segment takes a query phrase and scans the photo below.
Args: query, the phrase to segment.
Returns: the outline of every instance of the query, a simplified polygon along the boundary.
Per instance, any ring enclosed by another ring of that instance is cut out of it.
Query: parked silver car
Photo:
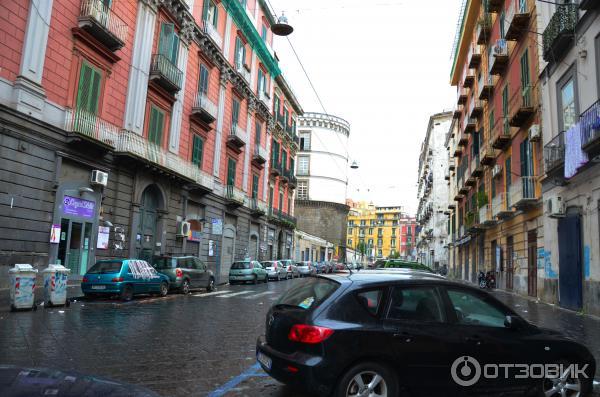
[[[287,277],[292,279],[300,277],[300,274],[296,265],[291,259],[281,259],[279,260],[287,270]]]
[[[316,275],[316,269],[314,265],[313,265],[311,261],[299,261],[301,262],[296,262],[296,265],[301,277],[311,276]]]
[[[282,279],[287,279],[288,275],[287,268],[279,261],[264,261],[260,262],[267,272],[269,279],[276,279],[278,282]]]

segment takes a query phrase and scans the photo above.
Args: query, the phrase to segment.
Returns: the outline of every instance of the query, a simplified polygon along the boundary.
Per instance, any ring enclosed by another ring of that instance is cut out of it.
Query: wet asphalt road
[[[296,279],[259,285],[220,286],[216,293],[208,294],[201,291],[186,296],[174,294],[164,298],[140,298],[128,303],[113,301],[75,302],[68,308],[39,309],[35,312],[10,313],[0,308],[0,364],[43,367],[78,371],[145,386],[164,396],[243,396],[304,397],[300,393],[273,380],[257,367],[255,360],[255,338],[264,332],[265,315],[270,305],[284,290],[304,280]],[[523,316],[538,325],[561,330],[588,346],[598,360],[600,356],[600,320],[502,292],[495,292],[496,296],[510,305]]]

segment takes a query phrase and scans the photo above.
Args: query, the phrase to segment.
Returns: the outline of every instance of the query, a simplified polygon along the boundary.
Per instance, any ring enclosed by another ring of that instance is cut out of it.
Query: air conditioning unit
[[[497,177],[501,176],[502,172],[502,167],[499,165],[494,165],[492,172],[492,174],[493,178],[497,178]]]
[[[554,196],[547,199],[545,204],[546,212],[550,217],[555,218],[565,217],[565,206],[561,196]]]
[[[189,234],[191,230],[191,226],[189,222],[184,221],[177,223],[177,231],[176,233],[177,237],[187,237]]]
[[[108,177],[108,173],[98,170],[93,170],[91,174],[91,184],[96,185],[100,185],[105,186],[107,185]]]
[[[529,140],[533,142],[538,142],[541,138],[541,129],[539,124],[533,124],[529,129]]]

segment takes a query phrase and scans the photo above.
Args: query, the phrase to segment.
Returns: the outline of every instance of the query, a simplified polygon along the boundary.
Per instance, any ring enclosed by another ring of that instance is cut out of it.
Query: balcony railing
[[[179,91],[182,85],[183,74],[164,54],[154,54],[152,57],[150,72],[150,79],[154,80],[169,92],[173,93]]]
[[[206,35],[211,38],[214,43],[220,48],[222,48],[223,44],[223,39],[222,37],[215,26],[209,21],[204,21],[203,26],[203,30]]]
[[[559,5],[543,33],[543,58],[548,62],[554,60],[559,61],[567,50],[573,46],[573,37],[578,17],[578,11],[577,4],[566,4],[564,5]]]
[[[256,198],[251,198],[250,201],[250,209],[255,216],[261,216],[267,213],[267,204],[260,200]]]
[[[470,134],[474,132],[477,128],[477,119],[473,117],[469,117],[466,121],[464,129],[464,133],[466,134]]]
[[[272,159],[270,166],[271,167],[270,171],[273,176],[278,176],[281,174],[282,170],[281,163],[279,159],[273,158]]]
[[[280,127],[283,129],[285,128],[287,122],[283,113],[278,113],[276,116],[276,120]]]
[[[253,162],[260,165],[265,164],[268,158],[268,151],[263,147],[259,144],[256,144],[254,148]]]
[[[562,170],[563,170],[565,154],[564,137],[564,133],[560,131],[560,133],[544,146],[544,162],[545,170],[546,174],[556,173],[555,172],[563,174]]]
[[[487,144],[483,146],[480,150],[480,163],[485,166],[491,166],[493,165],[495,161],[496,155],[495,149],[493,147],[491,142],[488,142]]]
[[[203,121],[209,123],[213,122],[217,116],[217,106],[214,102],[210,100],[206,94],[199,92],[197,94],[192,107],[192,114],[195,115]]]
[[[474,69],[468,68],[470,69],[465,69],[465,72],[463,76],[463,86],[471,89],[475,81],[475,77],[476,73]]]
[[[114,152],[130,155],[144,162],[147,162],[193,182],[208,190],[214,189],[214,180],[210,175],[200,170],[198,166],[158,146],[139,135],[130,131],[124,131],[119,134],[119,138]]]
[[[119,138],[120,128],[99,118],[98,116],[94,114],[81,109],[67,109],[65,124],[65,131],[74,132],[84,137],[113,148],[115,147]]]
[[[502,74],[505,70],[508,64],[508,45],[506,39],[498,39],[493,47],[492,55],[489,59],[490,64],[488,70],[491,75],[498,75]]]
[[[536,177],[532,176],[527,176],[525,177],[520,177],[510,185],[510,189],[509,189],[511,201],[511,205],[520,208],[531,203],[537,201],[536,184]]]
[[[600,101],[597,101],[580,116],[582,148],[587,151],[593,156],[597,155],[600,148]]]
[[[511,216],[513,213],[510,202],[510,196],[505,192],[501,192],[495,196],[492,200],[492,213],[493,217],[496,217],[502,219]]]
[[[512,138],[511,133],[511,129],[508,117],[501,117],[496,123],[494,127],[494,138],[492,142],[492,147],[496,149],[504,150],[510,143]]]
[[[448,160],[448,168],[450,171],[454,171],[456,167],[456,163],[455,159],[452,158]]]
[[[511,127],[520,127],[534,114],[537,97],[536,93],[537,93],[536,87],[532,85],[527,85],[523,87],[517,87],[517,89],[512,96],[509,103],[509,107],[511,116],[509,122]]]
[[[463,105],[466,103],[468,96],[468,89],[462,87],[458,89],[458,95],[457,104],[459,105]]]
[[[241,64],[237,65],[236,70],[244,79],[247,83],[250,83],[251,78],[251,74],[246,65],[239,63]]]
[[[492,21],[491,14],[485,11],[479,18],[477,22],[477,44],[483,45],[487,44],[491,34]]]
[[[259,100],[263,102],[267,107],[270,107],[270,99],[269,94],[265,92],[262,90],[260,90],[259,95]]]
[[[528,3],[528,0],[504,0],[509,2],[508,10],[505,17],[506,22],[505,25],[505,38],[508,40],[518,40],[527,29],[530,18],[530,11]]]
[[[239,149],[246,144],[246,131],[238,125],[233,122],[230,128],[230,132],[228,136],[227,143],[231,147],[235,149]]]
[[[486,76],[482,73],[478,83],[478,96],[480,100],[488,100],[492,97],[497,78],[496,76],[490,75]]]
[[[246,196],[244,192],[232,185],[227,184],[225,191],[225,197],[230,205],[241,206],[245,204],[245,198]]]
[[[483,112],[483,105],[481,101],[473,96],[469,104],[469,113],[468,113],[470,118],[476,118],[480,117]]]
[[[116,15],[110,7],[106,6],[102,0],[81,0],[80,14],[78,18],[79,26],[87,31],[112,51],[116,51],[124,46],[127,35],[128,25]]]
[[[472,44],[470,48],[468,56],[469,62],[469,68],[476,68],[480,65],[481,59],[481,55],[480,46],[477,44]]]
[[[494,223],[495,223],[495,221],[493,215],[492,205],[490,204],[486,204],[479,208],[479,222],[484,225],[490,225]]]
[[[503,10],[504,2],[505,0],[488,0],[488,11],[496,13],[498,13]]]

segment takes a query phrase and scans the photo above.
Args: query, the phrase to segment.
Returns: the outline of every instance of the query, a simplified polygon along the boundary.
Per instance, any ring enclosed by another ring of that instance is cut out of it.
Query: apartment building
[[[587,313],[600,315],[600,194],[600,105],[598,100],[600,96],[600,1],[580,1],[559,5],[548,3],[538,3],[538,31],[542,33],[540,61],[541,98],[544,104],[542,114],[542,140],[544,148],[544,172],[542,181],[544,204],[544,249],[538,252],[538,295],[545,300],[573,310],[583,310]]]
[[[199,255],[223,282],[233,259],[291,257],[295,222],[293,215],[295,136],[295,119],[303,111],[281,73],[272,47],[274,16],[263,0],[153,0],[89,0],[73,1],[32,0],[2,3],[0,79],[0,148],[3,156],[0,171],[0,264],[29,263],[38,266],[59,262],[70,268],[76,279],[98,259],[108,257],[149,257],[156,254],[183,253]]]
[[[447,238],[448,240],[447,219],[444,213],[448,205],[448,184],[444,178],[448,168],[448,157],[445,144],[446,136],[453,118],[453,112],[442,112],[430,117],[425,137],[421,146],[421,152],[419,158],[418,187],[417,196],[419,201],[416,218],[419,228],[417,239],[417,248],[419,260],[433,269],[437,269],[441,266],[448,265]]]
[[[495,0],[475,1],[467,0],[461,17],[451,73],[451,84],[457,88],[456,126],[455,137],[457,145],[452,156],[457,165],[451,179],[456,185],[456,208],[452,211],[454,248],[459,277],[475,281],[479,270],[494,270],[498,272],[498,286],[502,288],[537,297],[538,251],[544,247],[542,222],[541,179],[542,172],[542,145],[540,137],[539,63],[536,2],[532,0]]]

